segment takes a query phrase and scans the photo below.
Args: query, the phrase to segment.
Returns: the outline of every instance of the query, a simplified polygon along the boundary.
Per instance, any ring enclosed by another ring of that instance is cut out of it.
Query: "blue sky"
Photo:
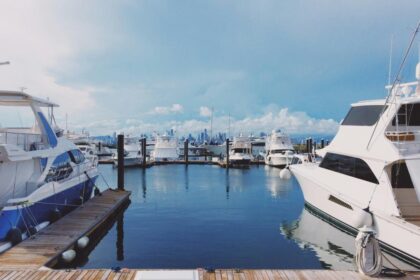
[[[234,133],[265,131],[280,127],[293,134],[312,133],[334,133],[351,103],[363,99],[379,98],[385,96],[384,86],[387,81],[390,38],[394,35],[394,74],[414,27],[420,19],[420,2],[415,0],[391,1],[245,1],[88,1],[77,0],[68,2],[42,1],[35,3],[8,1],[0,3],[0,35],[7,40],[0,45],[0,60],[10,60],[12,65],[0,68],[0,82],[3,88],[12,89],[25,85],[28,93],[53,99],[62,105],[58,118],[62,123],[67,112],[71,129],[87,128],[93,134],[111,133],[116,130],[134,134],[175,128],[182,134],[188,131],[194,132],[208,126],[209,108],[214,107],[215,129],[225,131],[230,113]],[[403,77],[412,81],[418,52],[416,48],[412,54]]]

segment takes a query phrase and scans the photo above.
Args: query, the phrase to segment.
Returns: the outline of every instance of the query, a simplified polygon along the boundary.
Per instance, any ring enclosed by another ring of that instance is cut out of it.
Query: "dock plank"
[[[79,238],[90,234],[96,229],[121,207],[124,202],[128,200],[130,192],[113,190],[110,189],[103,192],[101,196],[97,196],[91,199],[84,204],[45,229],[28,239],[18,244],[7,251],[0,255],[0,270],[37,269],[43,266],[47,266],[55,261],[60,256],[62,252],[72,247]],[[11,274],[1,278],[12,277],[12,274]],[[46,273],[42,273],[43,277],[47,277]]]
[[[248,269],[244,270],[219,269],[214,272],[208,272],[202,269],[198,269],[199,280],[208,279],[226,279],[261,280],[265,280],[316,279],[373,279],[362,275],[354,271],[311,270],[252,270]],[[118,272],[108,269],[89,269],[85,270],[81,269],[71,270],[37,270],[0,270],[0,280],[17,280],[21,279],[30,280],[55,280],[59,279],[68,280],[77,280],[81,279],[96,280],[135,280],[137,272],[143,270],[129,269],[124,269]],[[411,279],[418,279],[419,273],[413,275],[409,275],[398,279],[406,280]],[[391,278],[384,278],[378,277],[377,279],[393,279]]]

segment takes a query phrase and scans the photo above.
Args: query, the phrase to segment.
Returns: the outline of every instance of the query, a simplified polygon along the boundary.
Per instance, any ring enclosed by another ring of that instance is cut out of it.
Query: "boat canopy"
[[[50,101],[35,97],[32,96],[23,92],[15,91],[0,91],[0,106],[28,106],[32,104],[33,104],[40,107],[58,107],[58,105]]]

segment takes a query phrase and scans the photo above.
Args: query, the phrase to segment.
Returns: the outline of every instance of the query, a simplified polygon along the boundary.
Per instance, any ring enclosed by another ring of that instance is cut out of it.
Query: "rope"
[[[365,229],[361,229],[358,234],[355,241],[356,245],[356,254],[355,259],[356,263],[359,273],[369,276],[373,277],[377,276],[381,273],[382,269],[382,254],[380,249],[378,240],[374,236],[373,230],[367,228]]]
[[[50,205],[63,206],[78,207],[81,205],[71,204],[56,203],[40,202],[33,202],[33,204],[37,204]]]

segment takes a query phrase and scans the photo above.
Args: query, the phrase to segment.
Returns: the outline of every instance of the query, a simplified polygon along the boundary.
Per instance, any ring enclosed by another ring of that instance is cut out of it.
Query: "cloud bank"
[[[335,134],[339,126],[338,122],[332,119],[318,119],[311,117],[306,112],[292,112],[286,108],[282,108],[278,110],[272,110],[261,115],[253,117],[248,117],[241,119],[230,118],[226,115],[214,117],[213,124],[213,132],[230,133],[231,137],[242,133],[247,134],[263,132],[269,132],[274,129],[280,128],[290,134],[324,134],[328,135]],[[89,123],[84,126],[78,125],[73,126],[77,130],[86,129],[93,134],[107,134],[114,131],[132,135],[139,135],[144,133],[163,132],[170,129],[174,129],[179,136],[191,134],[193,135],[206,129],[210,131],[210,122],[207,120],[190,119],[181,121],[174,120],[170,120],[163,122],[149,122],[138,119],[129,119],[120,121],[113,119],[106,119],[108,120],[97,121]]]

